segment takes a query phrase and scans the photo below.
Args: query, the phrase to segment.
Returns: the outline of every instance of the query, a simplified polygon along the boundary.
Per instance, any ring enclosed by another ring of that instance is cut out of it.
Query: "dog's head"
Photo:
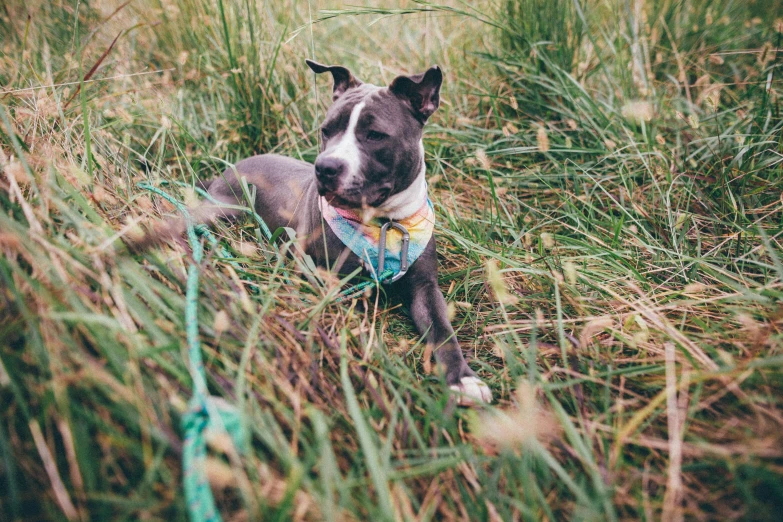
[[[347,68],[340,66],[326,66],[307,60],[308,66],[316,73],[330,72],[334,80],[333,103],[328,110],[321,127],[322,147],[315,164],[318,192],[334,206],[351,209],[376,209],[378,214],[393,218],[406,217],[406,204],[421,204],[421,201],[409,201],[425,194],[423,146],[421,142],[423,125],[439,106],[439,94],[442,81],[442,72],[436,65],[422,74],[396,77],[386,88],[360,82]]]

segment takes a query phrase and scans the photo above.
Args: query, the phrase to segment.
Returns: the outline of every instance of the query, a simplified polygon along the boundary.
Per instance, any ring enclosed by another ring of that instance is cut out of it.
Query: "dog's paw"
[[[457,404],[460,406],[471,407],[483,403],[492,403],[492,394],[489,388],[480,378],[473,376],[462,377],[459,384],[451,385],[449,388],[458,394],[458,400]]]

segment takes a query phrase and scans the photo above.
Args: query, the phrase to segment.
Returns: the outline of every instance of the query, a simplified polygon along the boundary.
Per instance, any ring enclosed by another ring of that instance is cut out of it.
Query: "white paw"
[[[462,377],[459,384],[450,386],[450,389],[458,393],[458,405],[463,406],[471,407],[481,403],[492,403],[492,394],[488,386],[477,377],[472,376]]]

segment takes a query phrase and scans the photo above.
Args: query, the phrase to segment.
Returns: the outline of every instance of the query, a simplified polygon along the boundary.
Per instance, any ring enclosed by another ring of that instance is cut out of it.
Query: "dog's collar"
[[[362,260],[364,267],[373,272],[374,277],[378,278],[384,270],[391,270],[394,275],[393,280],[400,278],[423,252],[432,236],[434,228],[434,208],[428,196],[423,202],[419,210],[409,217],[392,221],[382,218],[363,219],[359,212],[332,207],[324,197],[319,197],[319,206],[324,220],[339,239]],[[409,239],[407,246],[407,255],[403,258],[404,250],[403,246],[404,234],[401,227],[407,232]],[[380,255],[381,243],[385,236],[384,254]]]

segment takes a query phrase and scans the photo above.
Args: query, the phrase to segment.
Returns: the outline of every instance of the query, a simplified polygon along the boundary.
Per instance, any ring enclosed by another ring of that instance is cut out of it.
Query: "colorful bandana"
[[[374,277],[378,277],[379,247],[381,227],[390,220],[383,218],[374,218],[365,223],[358,212],[333,207],[321,196],[320,201],[321,212],[324,219],[338,238],[353,252],[360,258],[367,269],[373,271]],[[424,250],[433,234],[434,226],[434,208],[428,197],[420,209],[410,217],[394,221],[406,228],[410,236],[407,257],[409,268]],[[387,232],[385,262],[384,269],[391,269],[396,276],[401,270],[402,232],[390,227]]]

